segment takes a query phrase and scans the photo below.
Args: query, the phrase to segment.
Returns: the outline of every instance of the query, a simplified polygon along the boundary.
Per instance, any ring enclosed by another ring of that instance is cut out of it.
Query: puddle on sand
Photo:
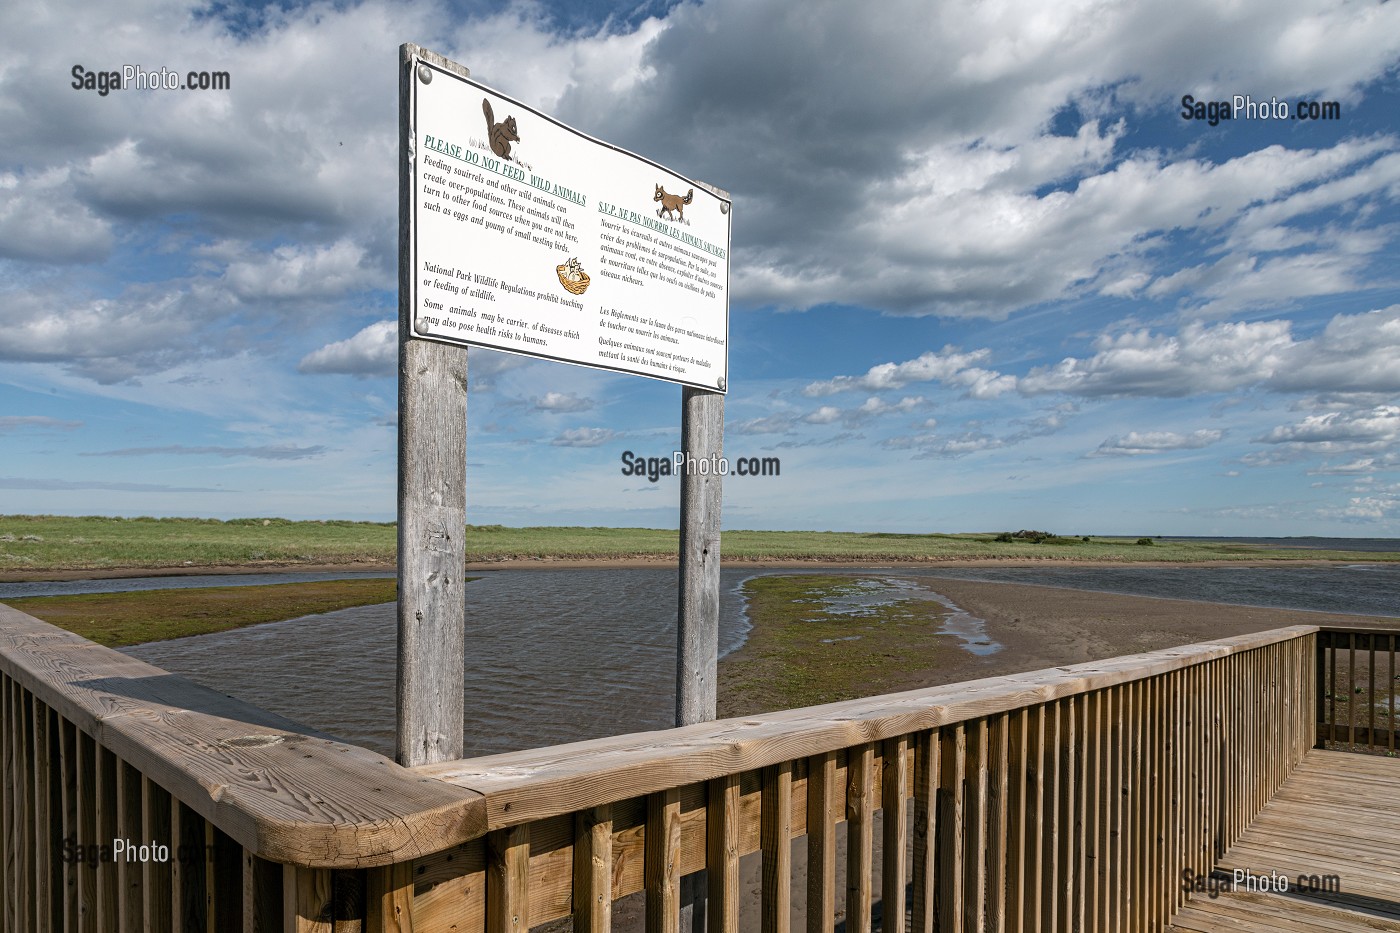
[[[987,656],[1000,650],[1003,646],[989,638],[986,632],[985,621],[956,606],[953,602],[916,581],[897,577],[860,578],[851,589],[823,598],[823,608],[828,614],[849,616],[854,618],[875,616],[879,609],[903,600],[916,599],[935,602],[947,609],[948,613],[939,629],[939,633],[957,637],[963,650],[977,656]],[[823,639],[823,643],[856,640],[861,636],[848,636],[843,638]]]

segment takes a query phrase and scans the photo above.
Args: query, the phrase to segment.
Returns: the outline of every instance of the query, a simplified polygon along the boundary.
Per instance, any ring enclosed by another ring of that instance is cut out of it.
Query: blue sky
[[[101,5],[41,1],[0,10],[0,513],[393,518],[395,483],[396,46],[412,40],[470,66],[474,77],[588,132],[728,190],[734,198],[727,453],[781,458],[781,476],[726,481],[725,527],[932,531],[1044,528],[1064,533],[1400,536],[1400,3],[882,3],[715,1],[699,3],[315,3],[284,6],[119,0]],[[677,483],[621,475],[622,451],[665,457],[678,444],[678,386],[474,349],[470,353],[468,520],[497,524],[676,525]],[[73,89],[73,66],[95,71],[121,68],[228,71],[231,88],[205,92]],[[1184,120],[1181,97],[1338,102],[1338,120]]]

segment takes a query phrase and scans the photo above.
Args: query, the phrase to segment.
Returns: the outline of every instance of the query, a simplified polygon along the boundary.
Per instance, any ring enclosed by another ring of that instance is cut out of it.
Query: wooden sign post
[[[414,57],[432,57],[439,66],[466,74],[466,70],[429,52],[407,45],[400,48],[399,287],[398,577],[397,762],[408,767],[462,758],[464,744],[465,660],[465,620],[464,571],[467,349],[419,339],[413,333],[411,238],[415,190],[414,151],[409,99],[412,89]]]
[[[680,477],[680,523],[676,725],[683,726],[715,719],[717,704],[716,683],[720,579],[720,522],[722,507],[722,476],[715,472],[703,475],[683,468]],[[724,395],[687,386],[682,388],[682,419],[681,452],[698,462],[717,463],[723,454]]]

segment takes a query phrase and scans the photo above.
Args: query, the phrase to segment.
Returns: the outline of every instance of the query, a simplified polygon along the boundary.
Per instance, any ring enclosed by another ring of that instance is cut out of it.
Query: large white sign
[[[590,137],[501,94],[426,61],[414,61],[411,122],[414,203],[411,236],[413,333],[428,339],[486,347],[652,377],[718,391],[727,390],[728,288],[731,204],[692,181],[646,159]]]

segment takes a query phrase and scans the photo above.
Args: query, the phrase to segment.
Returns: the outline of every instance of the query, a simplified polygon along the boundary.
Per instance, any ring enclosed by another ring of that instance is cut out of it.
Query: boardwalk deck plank
[[[1263,931],[1307,933],[1372,933],[1376,931],[1400,931],[1400,837],[1394,829],[1400,824],[1400,760],[1333,751],[1313,750],[1235,844],[1216,864],[1217,878],[1241,868],[1259,876],[1276,872],[1289,878],[1290,893],[1222,890],[1216,899],[1197,892],[1173,918],[1172,933],[1249,933]],[[1336,875],[1339,891],[1303,893],[1296,884],[1300,875]]]

